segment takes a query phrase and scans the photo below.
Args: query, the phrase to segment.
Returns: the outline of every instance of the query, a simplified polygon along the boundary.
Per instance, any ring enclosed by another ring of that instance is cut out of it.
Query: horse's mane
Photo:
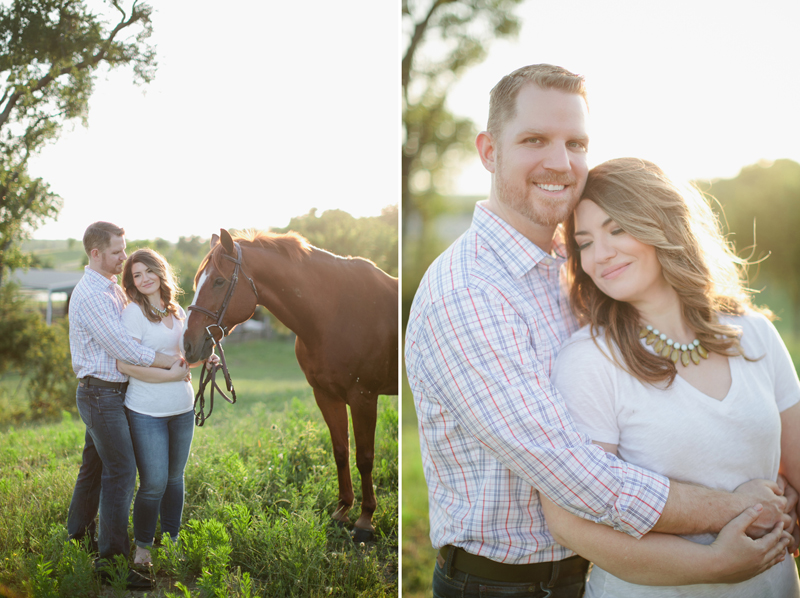
[[[311,253],[312,247],[302,235],[292,231],[285,233],[275,233],[252,230],[245,230],[232,235],[233,240],[244,246],[257,246],[282,253],[287,256],[290,260],[298,262],[304,259]],[[224,250],[222,243],[218,243],[215,247],[208,252],[197,271],[194,282],[195,291],[200,275],[210,261],[219,270]]]
[[[232,239],[244,245],[254,245],[282,252],[293,261],[300,261],[306,257],[311,251],[311,246],[307,240],[301,235],[293,231],[286,233],[273,233],[251,230],[239,232]]]

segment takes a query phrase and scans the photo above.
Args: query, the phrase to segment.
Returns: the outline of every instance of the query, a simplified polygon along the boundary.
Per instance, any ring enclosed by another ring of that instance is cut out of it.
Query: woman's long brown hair
[[[680,190],[654,163],[634,158],[621,158],[605,162],[590,171],[582,198],[593,201],[626,232],[641,242],[655,247],[664,278],[677,291],[686,323],[695,331],[696,337],[707,350],[729,356],[744,355],[736,328],[719,322],[718,314],[741,314],[750,308],[772,316],[767,310],[754,307],[744,285],[745,262],[737,258],[721,233],[719,223],[704,197],[695,190]],[[565,224],[571,308],[582,325],[590,324],[594,339],[603,328],[613,361],[642,382],[671,384],[677,372],[676,365],[670,360],[656,355],[641,344],[639,333],[643,324],[635,307],[606,296],[582,269],[580,252],[574,237],[575,222],[574,211]]]
[[[162,319],[153,313],[148,300],[136,287],[133,280],[132,266],[137,263],[141,263],[156,273],[160,280],[160,296],[168,312],[177,318],[179,305],[175,297],[183,292],[178,285],[173,271],[166,259],[154,250],[148,248],[144,248],[136,251],[129,257],[125,264],[122,277],[123,287],[129,299],[139,305],[146,318],[155,323],[159,323]]]

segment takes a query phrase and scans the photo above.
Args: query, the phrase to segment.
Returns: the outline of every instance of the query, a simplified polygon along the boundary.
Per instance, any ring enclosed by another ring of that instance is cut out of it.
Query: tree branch
[[[57,78],[63,75],[68,74],[75,69],[82,71],[95,65],[101,61],[105,56],[119,31],[129,26],[138,20],[138,16],[135,9],[136,3],[129,19],[125,19],[126,14],[119,6],[116,0],[112,3],[123,13],[123,18],[110,33],[108,38],[100,44],[101,48],[95,55],[87,58],[81,62],[71,66],[67,66],[63,67],[54,74],[49,73],[40,79],[30,88],[30,92],[38,91],[44,88]],[[9,96],[5,108],[0,115],[0,129],[6,124],[13,110],[20,98],[24,95],[24,91],[19,91]]]
[[[456,1],[454,0],[436,0],[423,20],[416,24],[414,33],[401,63],[401,70],[402,86],[404,94],[407,94],[407,89],[410,78],[410,73],[415,51],[422,40],[429,23],[436,10],[442,5]]]

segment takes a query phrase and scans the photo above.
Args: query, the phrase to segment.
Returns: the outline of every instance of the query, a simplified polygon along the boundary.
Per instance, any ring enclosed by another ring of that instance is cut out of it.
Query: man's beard
[[[111,274],[118,275],[122,272],[123,268],[124,262],[120,263],[115,259],[113,259],[103,264],[103,266],[107,272]]]
[[[535,224],[542,226],[556,226],[564,221],[576,206],[580,197],[577,193],[570,197],[556,198],[549,197],[546,192],[538,188],[531,179],[526,180],[524,186],[514,185],[505,174],[501,155],[498,153],[495,177],[495,189],[498,200],[526,218]],[[553,185],[569,185],[569,190],[574,191],[576,182],[573,176],[544,173],[536,176],[536,182],[540,184]]]

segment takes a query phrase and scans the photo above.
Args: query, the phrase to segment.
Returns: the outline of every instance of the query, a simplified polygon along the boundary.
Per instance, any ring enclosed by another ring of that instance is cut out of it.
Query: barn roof
[[[82,277],[84,273],[83,271],[62,271],[51,269],[31,269],[27,271],[19,270],[11,271],[10,278],[18,283],[23,289],[40,290],[54,292],[65,292],[70,293]]]

